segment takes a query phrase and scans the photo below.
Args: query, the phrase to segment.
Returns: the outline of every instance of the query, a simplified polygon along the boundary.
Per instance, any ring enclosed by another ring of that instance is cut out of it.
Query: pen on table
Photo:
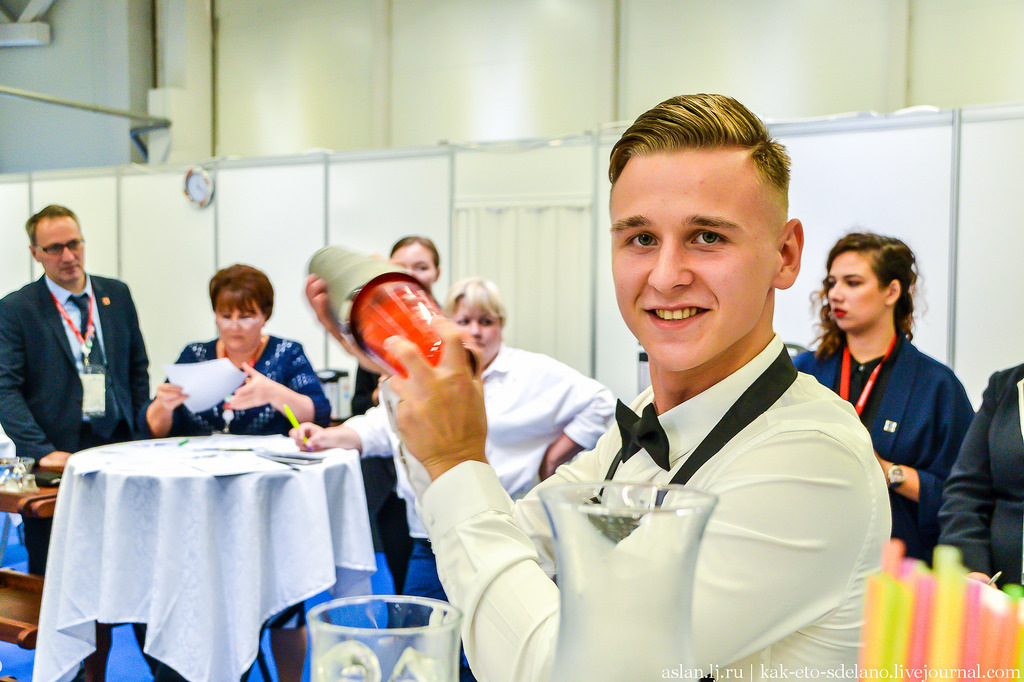
[[[989,585],[993,585],[996,581],[1002,575],[1002,571],[998,571],[992,576],[986,584]]]
[[[187,444],[189,440],[188,438],[182,440],[177,444],[179,447]]]
[[[283,404],[283,409],[285,414],[289,421],[295,429],[299,429],[300,425],[296,417],[291,409],[287,404]],[[303,443],[308,445],[308,439],[303,435]]]

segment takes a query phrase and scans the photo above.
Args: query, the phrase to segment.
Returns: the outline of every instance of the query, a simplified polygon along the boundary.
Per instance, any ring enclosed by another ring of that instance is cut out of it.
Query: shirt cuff
[[[459,464],[437,478],[424,492],[420,501],[420,516],[433,542],[459,524],[478,514],[489,511],[496,511],[511,515],[513,511],[513,502],[502,486],[493,468],[486,462],[468,461]]]
[[[576,419],[568,424],[563,430],[563,434],[569,438],[584,450],[591,450],[595,445],[599,437],[607,431],[607,426],[600,423],[589,423],[589,420],[582,419],[583,415],[579,415]]]

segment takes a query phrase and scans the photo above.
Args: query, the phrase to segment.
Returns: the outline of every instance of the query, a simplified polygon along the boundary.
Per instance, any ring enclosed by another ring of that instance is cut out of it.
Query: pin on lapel
[[[898,425],[897,422],[890,420],[886,420],[883,426],[883,431],[890,433],[894,433],[896,430]]]
[[[110,298],[105,296],[101,299],[103,305],[105,306],[109,306],[110,304]]]

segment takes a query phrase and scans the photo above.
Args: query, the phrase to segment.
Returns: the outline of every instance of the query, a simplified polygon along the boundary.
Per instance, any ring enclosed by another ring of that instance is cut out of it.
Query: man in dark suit
[[[90,447],[133,439],[136,416],[149,397],[148,359],[129,287],[117,280],[87,274],[84,269],[85,244],[76,215],[68,208],[51,204],[26,222],[32,256],[44,268],[45,276],[0,299],[0,424],[16,445],[18,455],[34,458],[41,467],[61,470],[72,453]],[[50,521],[25,519],[25,539],[31,573],[42,574],[45,568]]]

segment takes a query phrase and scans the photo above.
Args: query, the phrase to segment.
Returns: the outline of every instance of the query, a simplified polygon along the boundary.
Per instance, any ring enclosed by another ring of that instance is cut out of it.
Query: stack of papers
[[[75,456],[71,461],[74,474],[85,476],[100,471],[127,473],[158,473],[178,471],[185,467],[215,476],[237,475],[256,472],[292,469],[322,461],[327,453],[301,452],[290,438],[283,436],[241,436],[226,434],[218,434],[213,436],[190,438],[172,438],[148,441],[126,442],[92,450]]]
[[[176,364],[163,366],[170,383],[180,386],[184,394],[189,396],[184,403],[187,408],[194,413],[205,411],[220,403],[245,382],[246,374],[237,368],[226,357],[215,360],[193,363]]]

